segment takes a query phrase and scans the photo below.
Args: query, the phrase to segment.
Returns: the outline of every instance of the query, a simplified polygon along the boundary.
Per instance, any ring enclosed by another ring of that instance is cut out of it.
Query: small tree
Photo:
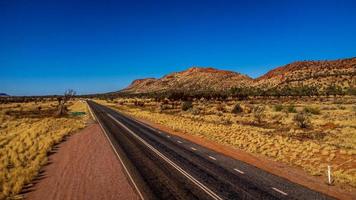
[[[297,113],[294,117],[293,119],[300,128],[308,128],[310,125],[310,121],[309,116],[304,112],[300,112],[302,113]]]
[[[184,111],[186,111],[193,107],[192,102],[193,101],[184,101],[182,104],[181,109]]]
[[[56,114],[57,116],[61,116],[65,115],[67,111],[66,104],[66,103],[76,95],[76,92],[74,90],[70,89],[66,90],[68,91],[65,91],[64,95],[62,97],[58,97],[57,99],[59,104],[58,106],[58,110]]]
[[[241,104],[236,104],[232,110],[231,112],[235,114],[237,114],[243,112],[243,110],[241,106],[239,105]]]

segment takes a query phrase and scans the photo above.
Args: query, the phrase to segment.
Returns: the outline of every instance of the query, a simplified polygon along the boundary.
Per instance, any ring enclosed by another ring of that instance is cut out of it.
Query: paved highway
[[[213,199],[217,200],[226,199],[332,199],[332,198],[282,178],[274,175],[241,161],[233,159],[179,137],[170,134],[154,128],[116,111],[92,101],[88,101],[91,110],[96,119],[102,127],[109,141],[119,160],[123,165],[128,178],[140,197],[143,199]]]

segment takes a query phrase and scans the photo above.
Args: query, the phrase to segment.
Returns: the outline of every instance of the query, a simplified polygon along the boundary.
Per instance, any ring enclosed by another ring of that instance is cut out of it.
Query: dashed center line
[[[168,138],[171,138],[169,137],[171,136],[167,135]]]
[[[193,147],[190,148],[195,151],[197,150],[197,149]]]
[[[234,168],[234,170],[242,174],[246,173],[236,168]]]
[[[272,187],[272,189],[286,196],[289,195],[283,191],[280,190],[274,187]]]
[[[178,143],[182,143],[182,141],[177,140]]]
[[[216,158],[211,156],[209,156],[210,159],[215,160],[216,160]]]

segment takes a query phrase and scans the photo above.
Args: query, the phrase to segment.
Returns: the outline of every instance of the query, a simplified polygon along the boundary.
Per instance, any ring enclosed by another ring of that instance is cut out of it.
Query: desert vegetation
[[[247,99],[240,96],[233,98],[195,98],[179,100],[175,99],[139,98],[121,98],[113,100],[96,100],[132,116],[166,126],[184,134],[190,134],[240,149],[258,156],[262,156],[294,166],[298,167],[315,176],[319,176],[326,181],[327,164],[332,167],[333,184],[349,189],[356,188],[356,173],[355,168],[356,148],[356,100],[355,96],[303,98],[251,98]],[[138,101],[142,102],[140,107],[134,104]]]
[[[2,101],[6,103],[0,104],[0,199],[11,198],[22,198],[18,194],[26,184],[30,183],[33,178],[39,173],[41,166],[47,163],[47,157],[51,152],[54,145],[60,143],[64,137],[85,126],[85,122],[87,117],[86,112],[86,104],[78,100],[74,101],[66,101],[65,104],[58,104],[57,98],[34,98],[29,100],[25,98],[21,99],[17,98],[12,99],[17,102]]]

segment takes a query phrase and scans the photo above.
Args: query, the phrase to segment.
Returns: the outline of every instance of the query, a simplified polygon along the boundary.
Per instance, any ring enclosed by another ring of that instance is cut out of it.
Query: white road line
[[[286,196],[289,195],[283,191],[280,190],[274,187],[272,187],[272,189]]]
[[[132,177],[124,163],[122,159],[114,147],[112,143],[107,134],[107,133],[101,124],[99,120],[94,113],[93,111],[93,113],[94,115],[97,120],[97,121],[104,133],[104,134],[109,142],[114,152],[118,158],[125,171],[128,176],[130,180],[134,186],[138,194],[142,200],[146,200],[145,199],[142,194],[138,187],[134,181]],[[91,110],[90,106],[88,105],[90,110]]]
[[[195,151],[197,150],[197,149],[193,147],[190,148]]]
[[[181,141],[177,140],[178,143],[183,143]]]
[[[234,170],[242,174],[244,174],[244,172],[236,168],[234,168]]]
[[[168,138],[172,137],[168,135],[167,135]]]
[[[107,115],[124,128],[135,137],[150,149],[160,157],[168,163],[178,171],[190,180],[200,188],[204,191],[211,197],[214,199],[218,200],[222,200],[222,198],[220,197],[211,190],[206,186],[197,180],[195,178],[185,171],[180,167],[165,156],[152,146],[149,144],[135,133],[119,121],[113,117],[109,114],[107,114]]]
[[[211,156],[209,156],[210,159],[215,160],[216,160],[216,158]]]

